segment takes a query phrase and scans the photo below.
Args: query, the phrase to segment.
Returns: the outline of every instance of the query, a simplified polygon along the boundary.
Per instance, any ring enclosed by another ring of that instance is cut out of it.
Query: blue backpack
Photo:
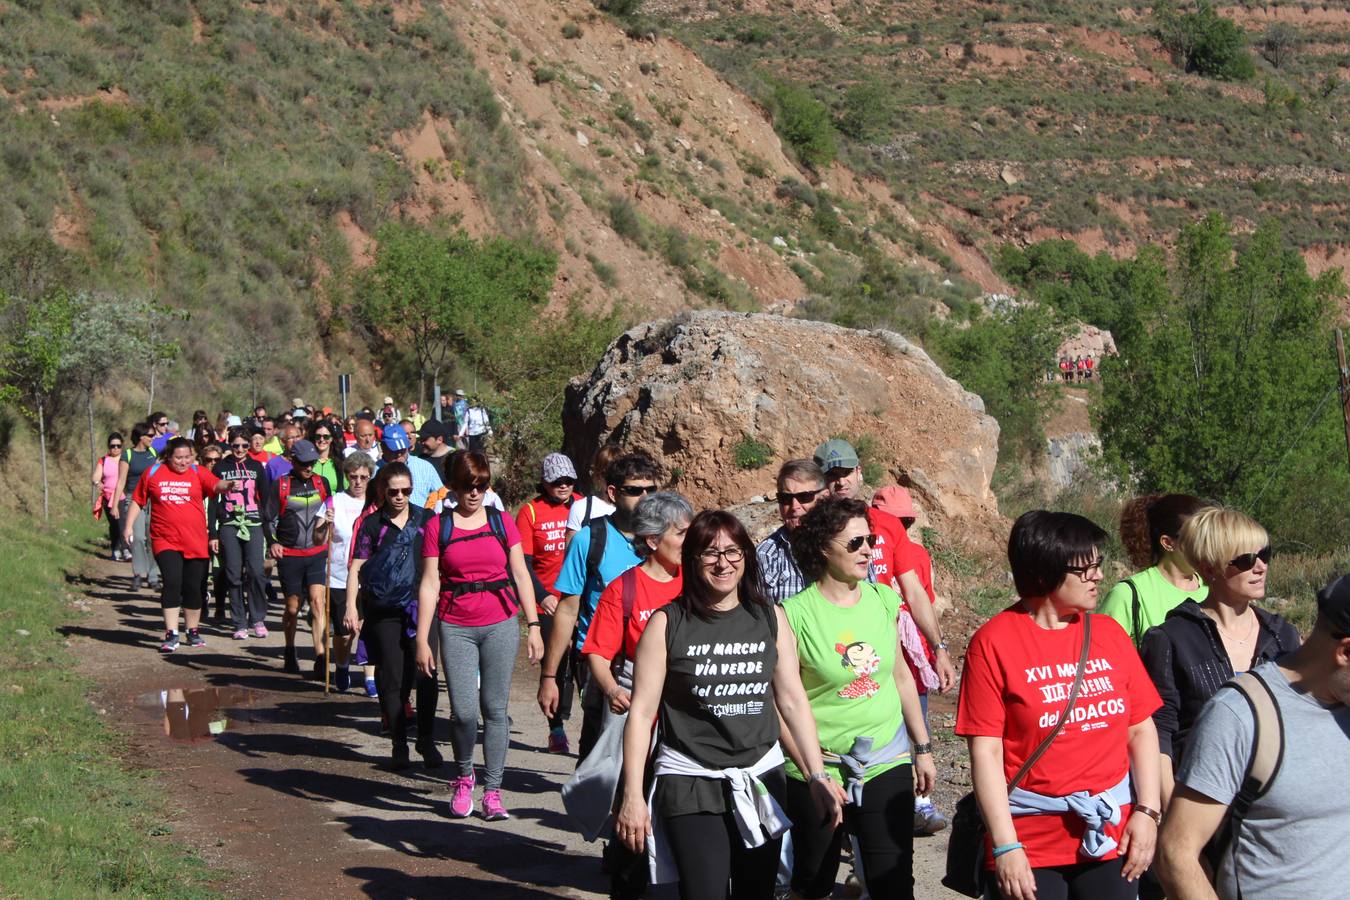
[[[416,588],[416,546],[420,539],[421,529],[428,516],[426,510],[413,508],[409,512],[409,519],[404,528],[391,539],[386,541],[387,526],[383,526],[377,541],[377,549],[360,570],[361,585],[368,608],[385,612],[403,610],[414,600]]]

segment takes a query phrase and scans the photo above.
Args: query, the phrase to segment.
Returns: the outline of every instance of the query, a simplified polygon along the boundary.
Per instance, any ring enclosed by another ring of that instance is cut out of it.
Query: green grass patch
[[[768,464],[772,457],[772,447],[747,435],[743,437],[734,447],[734,456],[737,467],[741,469],[759,469]]]
[[[43,528],[25,516],[0,518],[0,542],[7,550],[0,559],[0,575],[9,586],[0,619],[0,755],[0,896],[78,898],[113,895],[195,897],[213,896],[202,860],[161,837],[170,831],[147,777],[123,769],[119,762],[119,738],[99,719],[86,697],[90,682],[75,672],[75,660],[56,629],[74,615],[65,601],[68,589],[63,576],[81,563],[80,547],[104,531],[80,515],[55,528]]]

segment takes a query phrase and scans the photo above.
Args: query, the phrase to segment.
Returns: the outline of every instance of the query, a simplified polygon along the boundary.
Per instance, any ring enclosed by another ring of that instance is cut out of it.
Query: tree
[[[1302,36],[1298,30],[1286,23],[1276,22],[1269,27],[1257,44],[1259,52],[1275,69],[1281,69],[1292,58],[1302,41]]]
[[[1174,60],[1187,71],[1214,78],[1236,81],[1247,80],[1255,74],[1255,67],[1246,49],[1246,34],[1236,23],[1219,15],[1210,0],[1200,0],[1194,12],[1180,13],[1172,0],[1158,0],[1154,7],[1154,17],[1157,24],[1157,35]]]
[[[775,88],[773,124],[776,130],[794,150],[803,163],[815,169],[832,163],[838,153],[828,108],[802,87],[790,84],[780,84]]]
[[[91,468],[97,458],[97,450],[93,404],[95,391],[121,363],[122,355],[128,348],[128,335],[134,334],[137,325],[135,312],[120,298],[82,293],[71,298],[73,323],[69,340],[65,344],[60,363],[62,380],[83,397],[85,407]]]
[[[48,420],[54,394],[57,390],[72,331],[76,306],[70,295],[59,289],[35,299],[24,299],[0,293],[0,306],[4,309],[9,339],[0,350],[0,388],[5,399],[16,402],[24,413],[35,421],[39,435],[44,520],[50,523],[50,508],[47,451]]]
[[[1329,361],[1329,329],[1335,297],[1341,290],[1338,271],[1312,279],[1300,254],[1285,246],[1276,227],[1264,225],[1235,256],[1229,223],[1215,214],[1183,231],[1178,247],[1174,286],[1146,329],[1125,339],[1117,336],[1119,360],[1108,361],[1097,419],[1106,462],[1144,491],[1185,491],[1243,507],[1290,535],[1301,528],[1297,512],[1313,482],[1328,491],[1333,477],[1343,490],[1346,481],[1338,461],[1344,450],[1335,403],[1336,378]],[[1339,532],[1320,536],[1322,541],[1339,540]],[[1315,527],[1302,530],[1315,539]]]

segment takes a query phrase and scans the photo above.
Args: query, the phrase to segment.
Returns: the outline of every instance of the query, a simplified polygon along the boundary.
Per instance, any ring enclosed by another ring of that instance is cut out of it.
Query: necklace
[[[1214,621],[1217,628],[1222,636],[1240,646],[1243,646],[1250,642],[1256,631],[1259,624],[1254,612],[1251,614],[1252,624],[1249,628],[1245,638],[1239,638],[1227,632],[1219,623],[1216,617]]]

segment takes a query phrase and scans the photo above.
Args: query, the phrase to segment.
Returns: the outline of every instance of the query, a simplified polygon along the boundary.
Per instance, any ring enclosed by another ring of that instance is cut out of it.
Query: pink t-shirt
[[[443,554],[439,545],[441,523],[439,515],[433,515],[424,526],[422,538],[422,556],[429,558],[439,558],[439,571],[442,589],[437,609],[438,618],[450,624],[475,627],[497,624],[517,614],[518,602],[514,590],[508,586],[491,591],[470,592],[454,596],[449,589],[453,583],[471,581],[495,582],[508,579],[508,560],[501,543],[488,524],[473,530],[454,528]],[[521,544],[519,531],[510,516],[502,516],[508,547]]]
[[[106,455],[101,459],[102,471],[102,484],[101,488],[102,496],[105,502],[112,504],[119,476],[119,466],[120,456]]]

